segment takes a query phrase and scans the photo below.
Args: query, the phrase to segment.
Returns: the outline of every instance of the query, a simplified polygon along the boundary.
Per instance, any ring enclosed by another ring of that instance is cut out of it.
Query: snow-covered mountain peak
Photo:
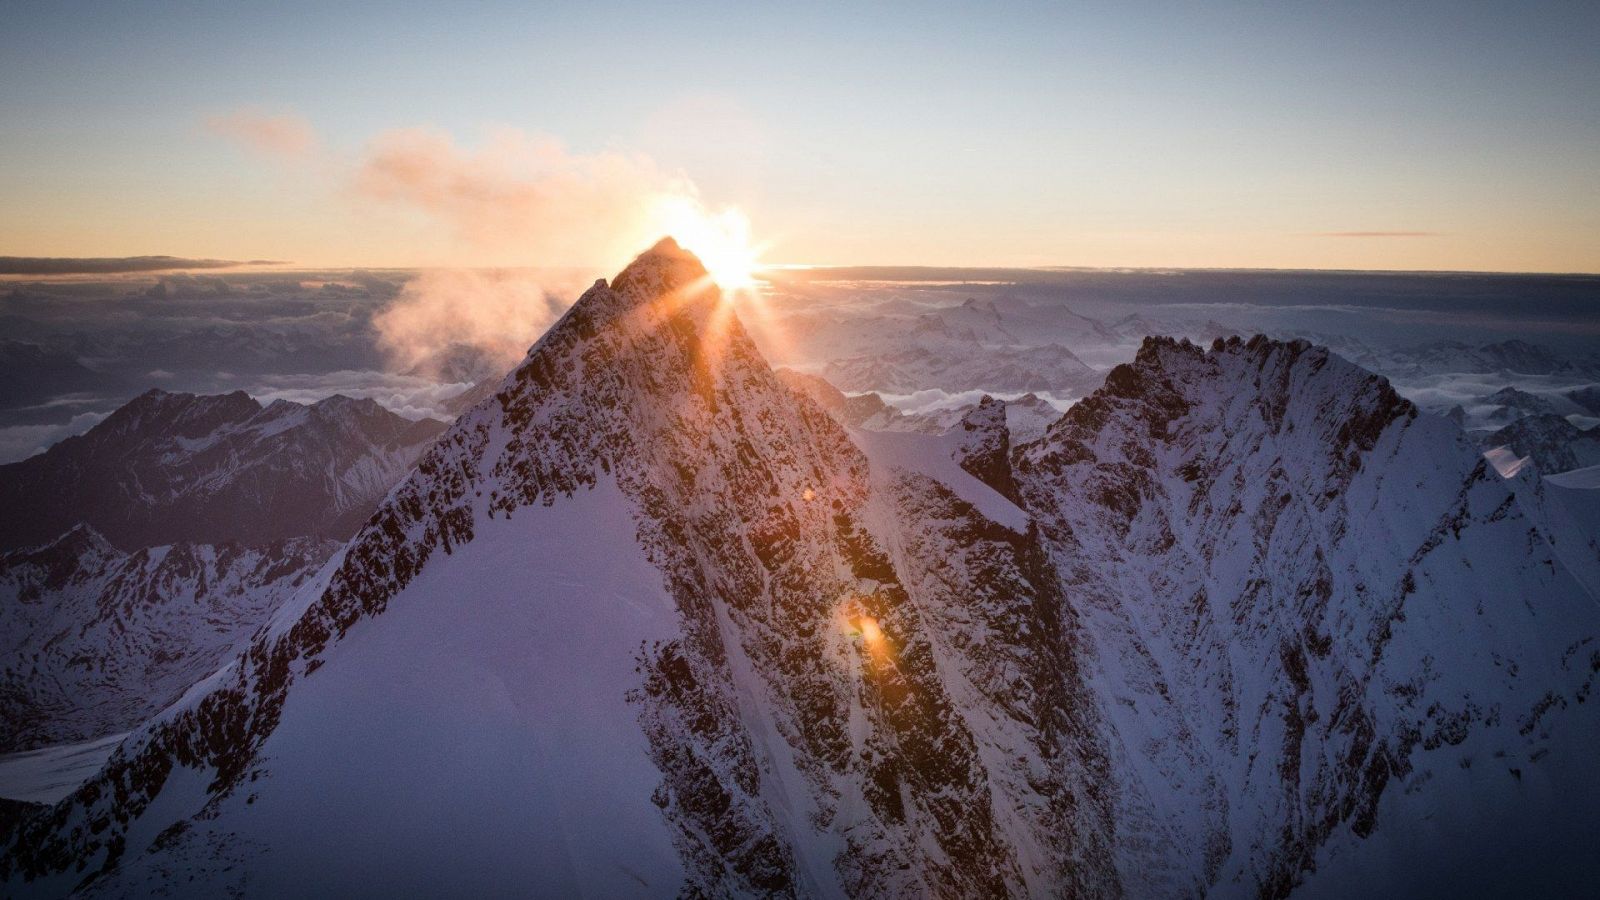
[[[1398,780],[1410,791],[1436,771],[1472,765],[1472,752],[1425,763],[1423,753],[1482,733],[1476,758],[1513,759],[1513,775],[1546,751],[1538,721],[1549,707],[1580,702],[1598,669],[1569,660],[1596,632],[1593,598],[1583,585],[1593,567],[1592,545],[1539,510],[1540,502],[1499,482],[1452,422],[1421,414],[1386,382],[1319,346],[1261,338],[1217,340],[1208,350],[1182,340],[1152,339],[1039,439],[1012,452],[1013,476],[1094,644],[1100,667],[1115,674],[1097,688],[1124,747],[1114,754],[1131,773],[1120,819],[1124,834],[1180,832],[1152,843],[1193,849],[1190,867],[1219,889],[1271,896],[1288,894],[1327,840],[1345,845],[1381,826],[1378,798]],[[1187,889],[1146,862],[1125,867],[1136,893],[1179,895]]]
[[[655,329],[661,322],[671,320],[700,332],[717,309],[724,309],[721,292],[698,259],[668,236],[640,255],[611,280],[599,279],[571,306],[563,317],[530,350],[522,365],[526,367],[545,346],[571,346],[575,340],[585,341],[598,337],[609,340],[625,333],[637,334]],[[719,321],[728,322],[732,315],[724,315]]]
[[[963,430],[969,432],[982,432],[1005,433],[1005,402],[986,394],[980,398],[978,403],[963,417],[960,423]]]
[[[694,288],[697,295],[709,287],[714,293],[707,271],[697,257],[681,247],[670,237],[664,237],[648,250],[637,257],[612,280],[611,287],[616,293],[638,302],[648,302]]]
[[[385,408],[372,398],[358,398],[339,394],[335,394],[313,402],[309,408],[319,415],[341,418],[349,418],[381,416],[386,412]]]
[[[152,388],[115,411],[94,430],[101,438],[160,430],[173,436],[196,437],[207,434],[223,424],[252,416],[261,411],[262,405],[242,390],[218,395],[198,395],[190,393],[176,393]],[[67,440],[80,441],[88,439],[89,434]]]
[[[75,557],[88,557],[113,554],[120,552],[97,530],[87,523],[79,523],[57,538],[31,550],[12,551],[8,556],[43,553],[58,553]]]
[[[97,531],[87,524],[79,524],[52,541],[30,548],[13,550],[0,555],[0,572],[29,570],[33,577],[17,580],[11,596],[4,596],[5,591],[0,591],[0,597],[7,601],[36,599],[45,591],[59,589],[68,583],[80,569],[93,568],[124,555]]]
[[[1102,442],[1116,432],[1105,427],[1115,417],[1139,424],[1127,448],[1130,460],[1149,452],[1149,440],[1164,441],[1175,436],[1174,422],[1187,416],[1195,427],[1214,428],[1243,416],[1258,421],[1270,432],[1292,435],[1312,458],[1338,457],[1352,450],[1368,450],[1391,420],[1418,416],[1415,406],[1397,394],[1385,378],[1366,371],[1306,341],[1278,341],[1259,335],[1246,340],[1236,337],[1216,340],[1208,350],[1185,339],[1146,337],[1133,362],[1116,367],[1107,376],[1103,387],[1070,409],[1040,440],[1022,451],[1030,459],[1084,444]]]
[[[990,821],[992,786],[887,541],[894,531],[889,498],[875,499],[867,458],[821,408],[783,386],[732,315],[699,297],[676,303],[699,267],[688,256],[656,251],[590,292],[540,340],[496,394],[459,418],[344,550],[324,589],[303,595],[241,658],[123,747],[92,788],[35,823],[9,872],[43,876],[71,858],[115,864],[130,833],[124,885],[152,876],[141,832],[121,825],[145,816],[189,816],[196,802],[218,811],[181,838],[186,852],[203,853],[207,835],[247,832],[278,842],[257,872],[269,894],[276,878],[305,876],[270,860],[323,859],[339,845],[337,820],[279,833],[262,824],[304,802],[311,783],[348,795],[372,781],[351,771],[324,783],[328,759],[424,766],[431,739],[401,734],[417,722],[412,712],[353,730],[322,718],[347,716],[340,685],[357,685],[369,709],[438,707],[465,727],[512,735],[535,769],[510,771],[465,749],[501,806],[532,811],[584,846],[621,827],[630,851],[621,875],[608,850],[562,857],[515,842],[486,849],[552,894],[599,882],[620,890],[644,881],[652,892],[906,895],[996,893],[1024,878],[1010,835],[1024,825]],[[382,853],[309,869],[333,886],[355,875],[388,883],[459,835],[412,780],[388,778],[371,786],[419,814],[388,816],[373,835]],[[397,686],[390,663],[422,654],[432,662],[425,684]],[[578,667],[574,708],[551,715],[573,673],[542,662],[565,659]],[[81,814],[117,822],[109,831],[75,832],[65,824]],[[915,478],[896,488],[949,504],[936,484]],[[340,749],[304,745],[306,734],[348,734]],[[488,674],[497,688],[459,693],[464,681]],[[484,649],[503,634],[523,635],[514,651]],[[589,589],[605,570],[631,574],[614,586]],[[585,780],[546,781],[577,764]],[[494,864],[456,878],[500,878]],[[187,783],[200,776],[200,796],[165,785]],[[573,627],[587,635],[577,652],[565,640]]]
[[[1555,474],[1593,465],[1600,464],[1600,426],[1586,430],[1581,429],[1564,417],[1553,413],[1535,413],[1519,419],[1482,439],[1482,446],[1486,451],[1507,448],[1518,458],[1531,458],[1538,471],[1547,474]]]

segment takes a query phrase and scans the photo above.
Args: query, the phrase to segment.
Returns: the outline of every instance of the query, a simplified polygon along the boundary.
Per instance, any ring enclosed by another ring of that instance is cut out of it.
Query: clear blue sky
[[[708,203],[740,205],[783,262],[1170,265],[1600,270],[1600,3],[854,4],[296,4],[34,3],[6,0],[0,21],[0,254],[65,255],[164,253],[360,264],[405,264],[423,235],[357,206],[324,175],[288,172],[221,140],[202,123],[240,108],[301,117],[329,152],[357,156],[377,134],[418,125],[441,129],[469,148],[496,124],[556,138],[579,156],[609,150],[640,154],[693,180]]]

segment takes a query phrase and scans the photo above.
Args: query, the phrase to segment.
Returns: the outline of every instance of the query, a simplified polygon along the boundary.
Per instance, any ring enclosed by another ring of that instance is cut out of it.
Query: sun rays
[[[736,294],[752,290],[756,283],[756,275],[763,267],[760,258],[766,247],[751,241],[749,218],[737,207],[727,207],[719,212],[711,212],[698,203],[682,197],[672,197],[663,200],[656,213],[661,225],[682,247],[695,255],[705,267],[712,281],[725,293]]]

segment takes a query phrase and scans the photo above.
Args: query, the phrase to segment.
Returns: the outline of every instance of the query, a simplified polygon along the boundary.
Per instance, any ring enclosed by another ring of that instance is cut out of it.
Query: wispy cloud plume
[[[318,152],[319,143],[315,130],[303,117],[289,113],[274,114],[255,109],[242,109],[225,114],[208,117],[203,124],[213,133],[234,141],[250,149],[267,155],[291,159],[306,159]]]
[[[442,269],[423,272],[406,283],[398,298],[374,318],[381,346],[398,368],[448,378],[444,368],[465,348],[482,355],[495,372],[506,371],[518,361],[530,346],[567,308],[583,285],[581,276],[562,277],[549,272],[466,269]]]
[[[352,177],[352,188],[362,198],[401,206],[446,229],[459,240],[477,250],[544,265],[615,265],[661,236],[666,206],[688,202],[701,206],[695,185],[681,174],[666,172],[642,155],[611,151],[583,155],[568,151],[559,141],[510,129],[495,129],[479,149],[461,147],[447,133],[418,128],[385,132],[372,141]]]
[[[694,185],[684,176],[663,171],[645,156],[618,152],[574,154],[556,140],[500,128],[478,149],[459,146],[450,136],[432,129],[405,129],[384,133],[373,140],[350,178],[351,190],[362,199],[403,208],[446,232],[470,258],[521,260],[540,266],[583,266],[588,274],[562,276],[547,270],[442,269],[425,272],[408,283],[398,299],[375,319],[384,348],[404,370],[429,370],[472,348],[503,369],[513,365],[598,272],[605,275],[685,219],[685,207],[709,217]]]
[[[708,208],[694,183],[681,173],[666,170],[645,155],[614,150],[576,153],[556,139],[510,128],[493,129],[476,146],[463,146],[449,133],[426,127],[395,129],[375,135],[354,158],[343,158],[324,148],[309,125],[295,116],[243,111],[207,120],[213,131],[283,158],[314,162],[310,169],[333,178],[336,192],[367,212],[381,214],[391,223],[401,213],[437,235],[427,271],[410,281],[395,302],[376,318],[381,344],[403,370],[424,369],[468,346],[509,367],[597,274],[608,274],[664,235],[724,222],[729,211]],[[440,265],[481,266],[487,263],[521,269],[485,270],[444,269]],[[585,276],[551,274],[550,268],[582,269]]]

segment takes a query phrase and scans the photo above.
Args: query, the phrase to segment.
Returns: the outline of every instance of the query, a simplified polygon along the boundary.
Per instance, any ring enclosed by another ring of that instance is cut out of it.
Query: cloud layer
[[[244,262],[230,260],[185,258],[170,256],[151,256],[104,258],[32,257],[0,256],[0,275],[16,275],[39,276],[81,274],[112,274],[195,269],[225,268],[246,265],[269,265],[277,263],[270,260],[255,260]]]
[[[41,452],[63,439],[83,433],[105,418],[109,414],[104,412],[89,412],[75,415],[66,422],[32,425],[20,425],[0,428],[0,464],[21,460]]]

